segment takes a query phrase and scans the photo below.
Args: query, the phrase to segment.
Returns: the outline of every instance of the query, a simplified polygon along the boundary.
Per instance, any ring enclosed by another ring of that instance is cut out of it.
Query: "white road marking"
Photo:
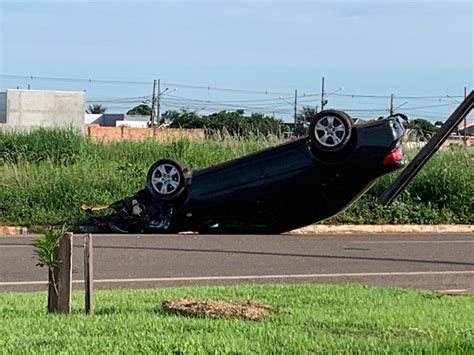
[[[474,243],[474,240],[436,240],[432,241],[356,241],[352,243],[354,244],[427,244],[448,243]]]
[[[397,240],[395,241],[355,241],[350,243],[355,244],[439,244],[460,243],[474,243],[474,240],[444,240],[422,241],[403,241]],[[7,245],[0,245],[0,248],[33,248],[33,246],[25,244],[26,245],[11,245],[5,244]],[[75,245],[74,247],[83,247]]]
[[[33,246],[31,245],[0,245],[0,248],[33,248]]]
[[[181,277],[142,278],[128,279],[102,279],[94,280],[94,283],[126,283],[149,282],[166,282],[193,281],[246,280],[269,279],[290,279],[313,278],[327,278],[350,277],[362,277],[385,276],[417,276],[440,275],[474,275],[474,270],[468,270],[464,271],[427,271],[405,272],[352,273],[315,274],[301,274],[279,275],[256,275],[234,276],[215,276]],[[0,286],[44,285],[46,285],[47,281],[20,281],[16,282],[0,282]],[[84,280],[73,280],[74,284],[84,283]]]

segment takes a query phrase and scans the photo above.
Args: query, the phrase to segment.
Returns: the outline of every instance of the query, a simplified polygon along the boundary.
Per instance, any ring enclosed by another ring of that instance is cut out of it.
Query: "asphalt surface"
[[[449,290],[454,293],[474,293],[474,234],[414,234],[406,235],[381,234],[377,235],[273,235],[94,235],[94,284],[96,289],[164,287],[187,285],[204,285],[248,283],[358,283],[372,285],[439,290]],[[0,236],[0,291],[29,291],[46,289],[47,270],[37,267],[31,244],[32,237],[21,236],[13,237]],[[81,288],[83,276],[83,235],[76,234],[74,238],[73,276],[74,288]]]

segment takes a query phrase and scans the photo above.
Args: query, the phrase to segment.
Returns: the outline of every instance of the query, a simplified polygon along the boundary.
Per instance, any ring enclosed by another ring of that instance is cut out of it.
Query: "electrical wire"
[[[49,81],[74,82],[106,84],[122,84],[151,85],[151,83],[147,81],[124,80],[81,78],[58,77],[25,75],[21,75],[0,73],[0,78],[13,79],[44,80]],[[205,90],[209,91],[236,92],[252,94],[271,95],[284,95],[293,98],[292,93],[267,90],[255,90],[232,88],[215,87],[211,86],[187,84],[167,82],[161,82],[162,85],[180,87],[184,88]],[[361,98],[390,99],[391,95],[350,94],[343,93],[332,93],[330,96]],[[445,99],[448,97],[455,98],[463,98],[463,96],[459,95],[424,96],[394,95],[394,98],[403,99]],[[314,96],[316,97],[322,95],[318,93],[301,93],[298,97]]]

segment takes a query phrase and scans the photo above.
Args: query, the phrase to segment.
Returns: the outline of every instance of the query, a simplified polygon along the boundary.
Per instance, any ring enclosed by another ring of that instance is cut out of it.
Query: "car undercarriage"
[[[94,225],[101,231],[114,231],[122,233],[175,233],[189,231],[203,233],[281,233],[324,220],[344,210],[360,198],[382,176],[402,168],[405,162],[401,141],[408,120],[406,116],[399,114],[353,125],[353,121],[346,113],[335,110],[326,110],[317,114],[311,119],[307,135],[249,155],[200,170],[194,170],[172,159],[159,159],[150,167],[146,179],[146,186],[131,196],[108,205],[94,206],[83,205],[81,209],[90,213],[106,209],[113,210],[109,215],[91,216]],[[453,114],[444,130],[432,138],[430,150],[424,149],[415,157],[416,167],[409,165],[410,171],[402,183],[406,185],[446,139],[447,132],[471,110],[474,102],[474,94],[473,91]],[[402,191],[401,183],[396,181],[381,198],[380,202],[386,205]]]

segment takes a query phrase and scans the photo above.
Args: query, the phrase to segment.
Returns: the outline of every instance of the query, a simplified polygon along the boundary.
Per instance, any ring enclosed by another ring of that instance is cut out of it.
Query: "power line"
[[[8,74],[0,74],[0,77],[4,78],[15,79],[38,80],[52,81],[71,82],[91,83],[110,84],[128,84],[149,85],[151,82],[143,81],[121,80],[115,80],[84,78],[51,77],[47,76],[20,75]],[[192,89],[196,89],[212,91],[233,92],[268,95],[270,94],[279,95],[291,95],[291,93],[265,90],[254,90],[230,88],[214,87],[210,86],[198,85],[175,83],[167,83],[163,82],[160,84],[167,86],[172,86]]]
[[[0,73],[0,78],[13,79],[38,80],[66,82],[73,82],[105,84],[117,84],[150,85],[149,81],[126,80],[104,79],[83,78],[63,77],[42,76],[7,74]],[[254,90],[235,88],[215,87],[211,86],[165,82],[160,83],[166,86],[172,86],[191,89],[195,89],[211,91],[232,92],[236,92],[252,94],[269,95],[284,95],[288,96],[287,99],[293,98],[293,94],[288,92],[281,92],[269,90]],[[394,94],[394,98],[403,99],[446,99],[446,97],[458,98],[462,99],[463,95],[445,95],[433,96],[403,95],[399,96]],[[344,93],[333,93],[332,95],[341,97],[362,98],[389,99],[391,95],[352,94]],[[318,97],[322,95],[319,93],[304,93],[297,98],[306,97]]]
[[[149,85],[149,82],[141,81],[119,80],[92,79],[78,78],[55,77],[41,76],[37,76],[29,75],[31,76],[22,75],[0,74],[0,77],[5,78],[18,79],[41,80],[50,81],[73,82],[91,83],[114,84],[145,84]]]
[[[246,102],[242,102],[242,106],[235,103],[239,101],[218,101],[197,99],[179,96],[173,95],[165,95],[164,100],[168,102],[181,103],[195,102],[201,104],[212,104],[224,107],[237,108],[248,107],[246,108],[254,110],[263,109],[274,108],[287,105],[287,103],[282,103],[281,100],[277,100],[273,99],[274,103],[265,102],[261,105],[256,106],[245,106]]]
[[[173,108],[193,110],[198,111],[213,112],[226,111],[230,110],[222,107],[211,106],[191,105],[169,104],[164,104],[164,106]],[[241,107],[242,110],[255,113],[263,113],[270,114],[275,113],[284,115],[293,113],[291,109],[285,110],[256,110],[249,108]],[[236,109],[231,109],[234,110]]]
[[[106,98],[98,99],[100,98],[87,99],[86,102],[89,103],[129,103],[140,102],[148,100],[150,100],[151,96],[152,95],[145,95],[143,96],[136,97],[112,98]]]
[[[150,83],[145,81],[123,80],[90,79],[81,78],[59,77],[24,75],[4,74],[0,74],[1,78],[16,79],[38,80],[67,82],[77,82],[93,84],[93,83],[102,84],[118,84],[149,85]],[[252,94],[269,95],[286,95],[288,100],[293,97],[290,93],[286,93],[263,90],[253,90],[229,88],[216,87],[200,85],[183,84],[177,83],[162,83],[165,85],[193,89],[197,89],[211,91],[232,92],[236,92]],[[459,98],[463,96],[455,95],[429,96],[415,96],[403,95],[401,96],[394,96],[394,98],[405,99],[416,99],[437,100],[446,99],[446,97]],[[331,95],[342,97],[361,98],[387,99],[392,96],[386,95],[352,94],[335,93]],[[265,100],[274,101],[278,99],[273,98],[271,99],[247,100],[231,100],[237,102],[259,102]],[[298,97],[316,97],[321,96],[321,94],[303,94]],[[309,101],[300,100],[301,103]]]
[[[348,97],[357,98],[369,98],[386,99],[390,99],[392,95],[379,95],[357,94],[341,94],[335,93],[334,96]],[[394,95],[394,98],[403,99],[446,99],[447,95],[433,96],[412,96],[404,95],[402,96]],[[463,96],[449,95],[450,97],[457,98],[463,98]]]
[[[193,89],[202,89],[210,91],[235,92],[255,94],[272,95],[270,94],[279,95],[289,95],[289,93],[285,92],[286,93],[273,91],[263,90],[253,90],[243,89],[227,88],[207,86],[197,85],[186,84],[172,83],[163,83],[164,85]]]
[[[408,107],[410,106],[404,107],[404,110],[413,110],[426,108],[441,107],[452,106],[457,104],[455,103],[447,103],[447,104],[429,105],[424,106]]]

